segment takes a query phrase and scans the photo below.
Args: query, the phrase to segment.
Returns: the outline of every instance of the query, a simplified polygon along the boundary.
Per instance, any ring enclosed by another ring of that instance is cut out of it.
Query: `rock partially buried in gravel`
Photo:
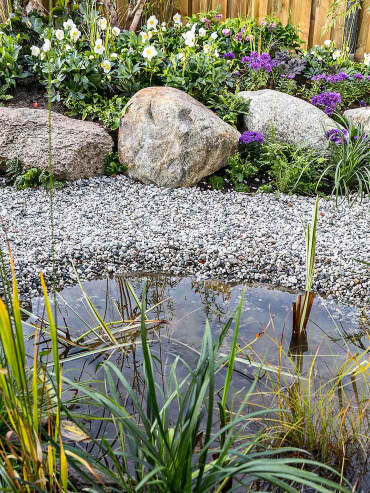
[[[321,110],[309,103],[303,100],[281,92],[272,90],[260,90],[256,91],[244,91],[239,93],[240,96],[251,101],[248,115],[244,115],[244,124],[247,130],[259,131],[267,138],[273,126],[275,135],[279,141],[300,146],[306,146],[319,150],[323,150],[327,147],[326,130],[336,127],[335,123]]]
[[[113,148],[113,142],[108,132],[99,125],[95,123],[77,120],[52,112],[51,117],[51,133],[53,174],[58,178],[72,180],[97,176],[104,174],[104,159]],[[5,171],[5,161],[17,157],[23,169],[37,168],[49,171],[49,159],[48,146],[49,138],[48,111],[39,109],[17,108],[0,108],[0,170]]]
[[[358,107],[360,108],[356,108],[344,111],[344,116],[351,120],[356,125],[363,125],[364,127],[365,132],[370,132],[370,107]]]
[[[152,183],[162,187],[174,188],[191,186],[225,166],[228,158],[234,154],[238,147],[239,132],[219,118],[213,112],[184,92],[177,89],[166,87],[150,87],[140,91],[129,101],[129,108],[123,119],[119,131],[118,146],[120,161],[127,166],[129,176],[146,184]]]

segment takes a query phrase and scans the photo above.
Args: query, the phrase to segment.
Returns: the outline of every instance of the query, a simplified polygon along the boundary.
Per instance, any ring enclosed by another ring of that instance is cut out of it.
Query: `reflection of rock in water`
[[[29,319],[29,315],[32,311],[32,303],[31,299],[26,299],[28,300],[22,300],[21,303],[21,309],[28,311],[28,313],[23,313],[25,312],[21,311],[21,317],[22,321],[26,321]]]

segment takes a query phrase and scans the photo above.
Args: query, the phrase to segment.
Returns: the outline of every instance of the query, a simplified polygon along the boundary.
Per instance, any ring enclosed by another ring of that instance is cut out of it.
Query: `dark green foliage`
[[[263,148],[259,162],[261,167],[268,169],[276,189],[285,193],[315,194],[317,191],[317,183],[327,161],[324,157],[318,155],[315,151],[308,149],[270,140]]]
[[[238,152],[228,160],[228,165],[226,171],[230,176],[231,181],[235,189],[236,190],[242,192],[248,192],[249,190],[248,186],[244,182],[249,179],[257,175],[259,169],[246,159],[244,159]]]
[[[127,168],[126,166],[121,164],[119,160],[119,157],[117,152],[110,152],[106,158],[105,159],[105,171],[106,175],[110,176],[113,175],[122,174],[126,172]]]
[[[120,125],[128,99],[114,96],[110,99],[102,96],[97,93],[95,93],[82,100],[70,101],[66,101],[66,107],[70,110],[69,114],[73,116],[80,115],[84,121],[86,119],[93,120],[100,120],[104,125],[106,127],[111,130],[116,130]]]
[[[216,114],[226,122],[235,127],[239,116],[248,114],[250,103],[250,101],[231,92],[224,90],[217,95],[217,97],[212,97],[208,100],[207,105],[211,107],[216,113]]]
[[[23,170],[17,158],[6,161],[6,174],[10,181],[19,191],[28,188],[33,188],[42,187],[49,191],[52,181],[52,188],[57,189],[63,188],[64,184],[63,182],[57,180],[52,176],[50,180],[50,174],[37,168],[32,168],[25,172]]]
[[[225,181],[223,177],[219,175],[215,174],[216,175],[213,175],[208,178],[208,182],[213,190],[221,190],[223,189],[225,185]]]

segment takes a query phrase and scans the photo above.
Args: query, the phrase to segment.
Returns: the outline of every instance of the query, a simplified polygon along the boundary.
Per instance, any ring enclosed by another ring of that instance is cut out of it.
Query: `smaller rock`
[[[356,125],[363,125],[366,132],[370,132],[370,108],[369,106],[367,107],[361,107],[347,110],[344,112],[344,116],[348,118],[350,120]]]

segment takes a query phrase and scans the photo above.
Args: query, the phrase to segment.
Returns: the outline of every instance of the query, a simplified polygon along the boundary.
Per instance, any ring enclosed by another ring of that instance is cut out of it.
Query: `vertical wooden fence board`
[[[365,0],[363,4],[360,15],[360,19],[357,40],[357,52],[361,55],[364,53],[370,53],[370,0]]]
[[[116,0],[117,11],[118,15],[118,25],[122,27],[123,27],[127,9],[128,7],[128,0]]]
[[[336,47],[341,47],[343,43],[344,39],[343,37],[344,35],[344,31],[345,19],[344,15],[346,11],[346,6],[344,3],[341,5],[341,9],[340,11],[341,17],[338,17],[338,18],[335,24],[332,29],[331,36],[331,38],[334,42]]]
[[[191,0],[177,0],[176,2],[176,6],[179,10],[182,16],[183,17],[187,17],[185,16],[191,15]]]
[[[300,32],[300,38],[305,41],[304,47],[306,48],[308,44],[311,22],[312,0],[305,0],[303,3],[302,0],[291,0],[291,4],[290,13],[288,21],[299,28]]]
[[[329,31],[325,33],[323,32],[323,28],[325,24],[326,16],[331,4],[332,4],[332,0],[312,0],[316,3],[314,11],[314,21],[315,19],[314,28],[312,43],[313,45],[317,44],[321,45],[325,39],[329,39],[331,35]]]

